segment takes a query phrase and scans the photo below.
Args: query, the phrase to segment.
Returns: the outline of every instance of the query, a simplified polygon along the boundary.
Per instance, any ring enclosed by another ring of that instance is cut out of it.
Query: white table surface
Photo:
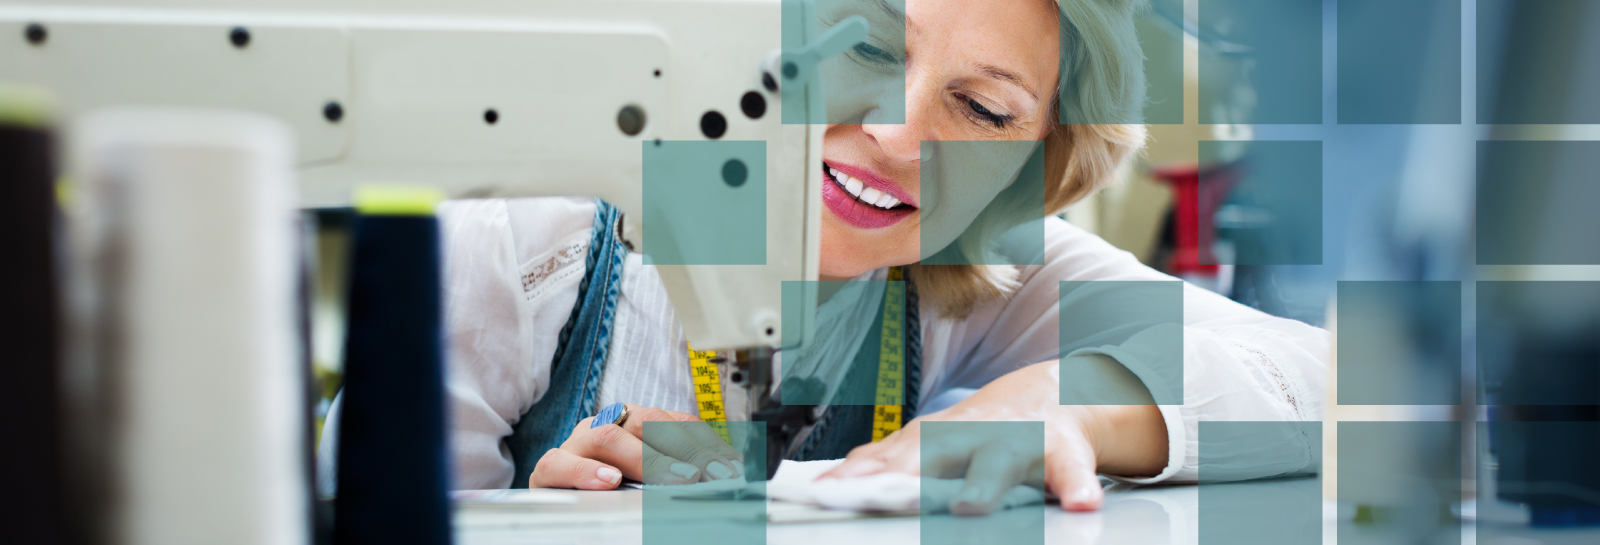
[[[455,521],[457,545],[643,545],[643,491],[602,492],[560,491],[576,498],[577,503],[524,505],[458,504]],[[1052,505],[1044,509],[1044,543],[1115,545],[1197,544],[1199,487],[1191,486],[1135,487],[1117,484],[1109,489],[1103,509],[1094,513],[1067,513]],[[850,518],[852,514],[816,511],[809,514],[838,520],[765,524],[766,542],[772,545],[806,544],[845,545],[919,545],[922,527],[919,517]],[[1538,530],[1528,528],[1515,518],[1483,522],[1481,528],[1469,522],[1463,526],[1460,543],[1474,545],[1481,539],[1484,544],[1535,545],[1600,544],[1600,528],[1572,530]],[[1218,485],[1260,501],[1271,502],[1274,494],[1303,494],[1307,486],[1319,486],[1314,479],[1305,483],[1275,481]],[[1365,532],[1337,519],[1333,506],[1324,507],[1323,544],[1334,544],[1341,528],[1348,533],[1346,542],[1387,543],[1390,539],[1360,539]],[[805,517],[813,508],[788,504],[768,504],[769,512]],[[1244,517],[1236,523],[1270,525],[1270,521],[1257,521]]]

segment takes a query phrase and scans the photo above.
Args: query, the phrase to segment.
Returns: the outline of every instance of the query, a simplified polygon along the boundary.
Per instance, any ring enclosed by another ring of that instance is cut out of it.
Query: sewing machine
[[[809,312],[797,323],[780,323],[782,281],[816,280],[818,269],[822,126],[795,122],[816,119],[823,106],[816,62],[864,39],[866,23],[841,24],[819,37],[808,1],[617,0],[609,1],[243,0],[207,5],[179,0],[87,0],[70,5],[0,5],[0,81],[40,87],[57,95],[65,117],[113,105],[172,105],[218,107],[266,113],[288,123],[296,133],[302,207],[345,207],[358,184],[432,185],[454,198],[588,195],[604,199],[623,210],[621,236],[634,248],[648,253],[644,233],[673,226],[642,224],[654,204],[643,200],[641,147],[667,141],[764,142],[766,226],[737,225],[735,229],[765,231],[764,265],[661,264],[658,269],[688,339],[698,349],[737,350],[721,376],[738,376],[747,399],[730,407],[730,419],[773,420],[768,436],[768,473],[811,412],[782,406],[776,399],[771,357],[783,342],[808,342],[812,331]],[[801,300],[815,302],[815,291],[805,291]],[[716,221],[696,210],[695,221]],[[656,211],[682,218],[688,211]]]

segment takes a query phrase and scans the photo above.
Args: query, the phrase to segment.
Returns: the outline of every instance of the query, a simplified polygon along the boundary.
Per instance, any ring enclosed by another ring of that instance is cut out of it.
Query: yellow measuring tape
[[[723,439],[731,444],[728,429],[719,372],[715,361],[716,351],[698,351],[693,349],[691,344],[689,348],[689,357],[700,420],[707,422]]]
[[[883,311],[880,348],[880,359],[876,389],[872,441],[877,442],[900,429],[902,424],[902,406],[904,402],[904,341],[905,285],[901,267],[891,267],[888,274]]]
[[[905,286],[902,267],[890,267],[883,308],[883,326],[881,331],[880,358],[875,398],[872,441],[876,442],[900,429],[902,425],[902,406],[904,402],[904,350]],[[720,376],[715,360],[717,356],[715,351],[697,351],[689,347],[689,357],[700,419],[713,427],[725,440],[729,440]]]

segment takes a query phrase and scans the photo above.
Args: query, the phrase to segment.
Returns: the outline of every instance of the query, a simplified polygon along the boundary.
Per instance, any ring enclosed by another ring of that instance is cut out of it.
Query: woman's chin
[[[903,223],[888,229],[862,229],[851,226],[824,210],[820,228],[821,240],[819,278],[823,280],[847,280],[880,268],[913,263],[918,260],[920,231],[915,221]]]
[[[877,252],[869,250],[842,252],[828,252],[826,238],[824,236],[824,249],[821,253],[821,262],[819,268],[819,280],[849,280],[874,270],[886,267],[909,264],[915,261],[914,256],[904,260],[898,259],[881,251]]]

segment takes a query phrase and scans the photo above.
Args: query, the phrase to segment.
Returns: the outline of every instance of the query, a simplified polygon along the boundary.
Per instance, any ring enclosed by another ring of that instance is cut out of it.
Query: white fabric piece
[[[1021,286],[1011,297],[982,304],[965,321],[946,320],[925,304],[921,310],[923,342],[922,404],[953,388],[980,388],[997,377],[1031,364],[1058,359],[1060,349],[1105,354],[1128,366],[1151,391],[1173,391],[1182,383],[1184,404],[1160,406],[1168,430],[1169,462],[1161,474],[1134,482],[1193,481],[1198,477],[1198,426],[1201,421],[1316,421],[1322,419],[1329,344],[1328,332],[1297,321],[1274,317],[1188,284],[1183,287],[1183,376],[1162,375],[1141,362],[1141,345],[1169,340],[1171,333],[1153,332],[1114,342],[1059,338],[1060,314],[1092,315],[1094,308],[1060,308],[1059,282],[1099,280],[1175,281],[1093,235],[1054,217],[1045,219],[1045,264],[1018,267]],[[525,327],[523,317],[481,324],[501,333],[479,332],[476,337],[521,347],[512,358],[485,344],[478,352],[450,348],[451,407],[457,484],[469,488],[507,487],[512,465],[502,442],[523,411],[542,395],[556,338],[576,297],[575,280],[567,297],[548,299],[523,311],[535,320]],[[606,364],[602,401],[636,402],[659,390],[661,403],[673,403],[680,384],[654,382],[677,372],[688,378],[687,361],[679,361],[682,338],[675,333],[631,336]],[[570,199],[528,199],[517,207],[543,217],[545,222],[582,226],[568,229],[535,229],[510,220],[494,228],[510,229],[518,256],[548,251],[592,224],[593,206],[573,206]],[[475,267],[468,257],[498,252],[506,237],[447,229],[447,272]],[[469,309],[472,302],[506,297],[498,282],[483,277],[474,283],[453,284],[447,305]],[[644,275],[625,278],[621,296],[628,301],[665,301],[664,289],[656,278]],[[660,328],[661,314],[648,311],[618,313],[616,331]],[[1276,460],[1262,471],[1295,473],[1315,466],[1316,459],[1311,454],[1291,460]],[[462,330],[467,311],[449,313],[451,332]],[[481,266],[516,279],[518,270],[493,262]],[[628,269],[649,268],[630,260]]]
[[[765,488],[767,496],[775,500],[809,504],[831,509],[866,512],[920,512],[924,485],[930,504],[928,513],[947,512],[950,499],[960,492],[965,482],[959,479],[927,479],[902,473],[885,473],[846,479],[815,480],[819,476],[839,465],[843,460],[796,461],[785,460]],[[1036,488],[1018,485],[1001,497],[1003,509],[1044,503],[1048,497]]]

